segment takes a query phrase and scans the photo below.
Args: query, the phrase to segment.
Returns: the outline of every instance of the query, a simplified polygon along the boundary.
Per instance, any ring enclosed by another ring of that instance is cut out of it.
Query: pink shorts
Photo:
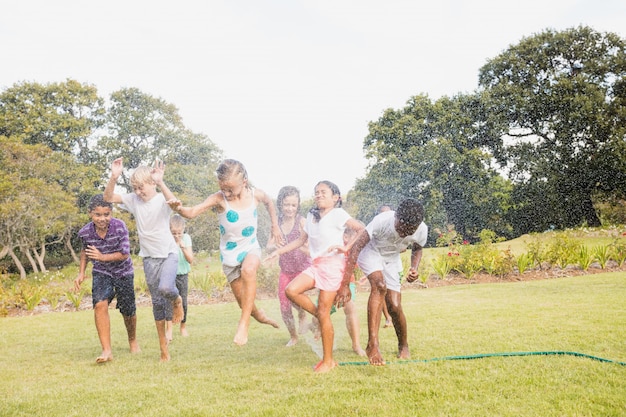
[[[302,272],[303,273],[313,278],[315,282],[315,287],[321,290],[328,291],[337,291],[339,288],[343,279],[343,274],[345,267],[345,256],[341,253],[340,255],[326,256],[316,258],[312,260],[312,265]]]

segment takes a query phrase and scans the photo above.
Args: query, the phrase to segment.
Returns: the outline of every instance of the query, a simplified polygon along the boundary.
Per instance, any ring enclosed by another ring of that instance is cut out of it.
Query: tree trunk
[[[71,234],[68,233],[66,237],[65,243],[67,248],[68,248],[73,259],[75,263],[79,263],[80,262],[79,258],[76,253],[71,243]]]
[[[18,257],[14,252],[12,248],[8,248],[8,252],[13,261],[15,265],[18,269],[20,273],[20,278],[22,279],[26,279],[26,271]]]
[[[47,272],[47,268],[45,267],[44,260],[46,252],[46,250],[45,243],[41,243],[41,250],[39,253],[34,247],[32,250],[35,257],[38,263],[41,272]]]
[[[582,203],[582,207],[581,207],[583,215],[588,227],[601,227],[601,222],[597,214],[592,202],[591,198],[586,198]]]
[[[37,264],[34,259],[31,253],[30,249],[26,248],[27,249],[23,250],[22,251],[25,255],[29,261],[33,270],[34,273],[40,272],[39,271]]]

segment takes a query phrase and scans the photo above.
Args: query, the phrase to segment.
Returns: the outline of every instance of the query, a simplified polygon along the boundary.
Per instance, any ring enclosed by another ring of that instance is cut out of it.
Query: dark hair
[[[103,197],[103,194],[97,194],[92,197],[89,204],[88,209],[90,211],[94,210],[97,207],[104,207],[112,209],[112,203],[105,201]]]
[[[298,203],[297,212],[301,211],[300,210],[300,193],[298,189],[294,186],[285,186],[280,189],[277,197],[277,201],[276,206],[279,212],[279,217],[282,217],[282,209],[281,209],[284,199],[290,196],[294,196],[294,195],[298,197]]]
[[[221,162],[216,171],[217,177],[219,181],[223,181],[228,179],[232,176],[241,173],[243,177],[243,180],[248,180],[248,175],[246,170],[243,164],[237,160],[231,159],[227,159]]]
[[[401,223],[409,225],[413,225],[417,228],[421,224],[424,218],[424,208],[420,202],[411,198],[409,198],[402,201],[395,212],[395,215],[398,221]]]
[[[325,184],[331,189],[332,195],[336,195],[339,197],[334,207],[342,207],[342,200],[340,191],[337,185],[331,182],[326,180],[322,180],[316,184],[315,188],[321,184]],[[321,217],[319,208],[316,205],[311,208],[309,212],[313,215],[316,221],[320,221]]]

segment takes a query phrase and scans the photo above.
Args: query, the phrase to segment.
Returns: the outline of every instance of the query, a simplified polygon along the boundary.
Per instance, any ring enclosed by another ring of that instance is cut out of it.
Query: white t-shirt
[[[337,255],[337,252],[329,253],[328,248],[332,246],[343,246],[343,235],[346,223],[351,217],[343,208],[334,208],[319,220],[317,223],[312,214],[308,213],[306,223],[304,229],[308,236],[308,242],[311,259],[313,259],[324,256],[330,256]]]
[[[123,202],[123,208],[132,213],[135,219],[139,237],[140,249],[139,255],[142,257],[167,258],[170,253],[174,253],[178,254],[178,247],[172,235],[169,227],[170,217],[172,210],[166,202],[162,193],[157,193],[150,201],[145,202],[134,193],[120,195]]]
[[[414,234],[403,238],[400,237],[395,229],[395,211],[387,211],[377,215],[365,228],[370,237],[370,243],[363,249],[374,250],[384,257],[396,255],[405,250],[415,242],[423,248],[426,244],[428,233],[428,228],[424,222],[420,224]]]

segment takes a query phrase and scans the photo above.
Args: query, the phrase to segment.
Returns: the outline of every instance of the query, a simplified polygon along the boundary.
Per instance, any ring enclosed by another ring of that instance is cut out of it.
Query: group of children
[[[121,195],[113,191],[123,169],[122,158],[112,162],[110,178],[103,195],[94,197],[89,208],[91,220],[79,233],[83,243],[79,273],[75,283],[77,290],[84,279],[87,262],[93,262],[93,301],[96,326],[102,347],[97,363],[112,360],[108,306],[115,296],[127,329],[131,352],[138,352],[132,264],[127,229],[122,221],[111,217],[111,203],[118,203],[135,216],[144,271],[152,299],[153,313],[158,334],[162,361],[170,360],[168,345],[172,337],[172,324],[181,323],[181,334],[186,335],[187,296],[189,265],[193,260],[190,237],[184,233],[184,218],[193,218],[212,208],[218,214],[220,234],[220,258],[223,270],[242,312],[233,341],[238,345],[246,345],[251,317],[262,323],[278,328],[278,324],[255,306],[257,270],[262,262],[278,258],[280,268],[279,295],[281,315],[291,337],[286,346],[296,345],[300,332],[312,329],[322,338],[323,358],[314,368],[315,372],[326,372],[338,365],[333,358],[334,331],[330,316],[336,307],[345,309],[347,326],[355,353],[367,356],[372,365],[384,365],[378,345],[378,333],[383,305],[387,305],[398,339],[398,358],[409,358],[406,322],[401,306],[400,284],[403,274],[400,252],[412,247],[411,265],[406,278],[410,283],[415,280],[427,232],[422,205],[413,199],[404,200],[396,210],[378,214],[367,226],[350,216],[342,207],[340,189],[331,181],[320,181],[314,188],[314,205],[305,218],[300,213],[300,195],[296,187],[286,186],[279,191],[276,207],[266,192],[250,186],[246,169],[239,161],[227,159],[220,164],[216,173],[220,190],[209,196],[200,204],[185,208],[163,182],[164,164],[158,161],[153,167],[139,166],[131,176],[132,193]],[[357,311],[353,301],[355,284],[354,271],[357,264],[366,275],[371,287],[368,303],[368,343],[365,351],[360,347]],[[267,248],[270,253],[264,260],[257,236],[257,206],[263,203],[271,219],[271,234]],[[291,306],[298,311],[299,326],[297,330]],[[318,290],[317,301],[309,297],[310,290]],[[311,324],[306,325],[306,311],[313,316]]]

